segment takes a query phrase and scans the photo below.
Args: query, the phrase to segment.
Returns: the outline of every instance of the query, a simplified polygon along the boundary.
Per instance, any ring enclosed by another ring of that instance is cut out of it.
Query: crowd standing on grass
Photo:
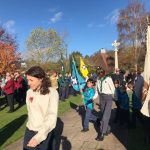
[[[120,126],[124,126],[126,128],[137,128],[137,121],[144,127],[145,137],[145,141],[149,141],[150,137],[150,119],[142,114],[140,111],[142,107],[142,92],[144,81],[141,71],[132,72],[121,70],[118,68],[112,73],[107,73],[105,68],[98,67],[95,73],[89,73],[89,76],[86,77],[86,84],[85,88],[80,90],[80,93],[73,88],[74,82],[77,82],[72,76],[70,72],[66,73],[67,74],[58,73],[54,70],[45,74],[45,77],[49,79],[48,83],[51,82],[51,87],[57,91],[59,100],[63,102],[67,100],[70,95],[76,96],[77,94],[81,94],[81,98],[82,96],[85,110],[85,115],[82,132],[89,132],[89,122],[92,120],[99,128],[97,136],[95,139],[98,141],[103,141],[105,137],[111,133],[111,127],[109,123],[111,114],[112,105],[113,101],[116,105],[115,117],[113,123]],[[20,107],[25,103],[27,99],[31,99],[31,96],[29,96],[30,91],[35,96],[36,92],[40,92],[39,97],[41,93],[43,95],[46,95],[41,92],[33,89],[29,81],[29,77],[36,77],[39,81],[43,80],[43,77],[35,76],[34,72],[38,73],[32,68],[30,71],[30,69],[26,72],[21,72],[17,69],[13,74],[12,72],[2,73],[0,82],[1,80],[0,92],[1,96],[6,96],[6,103],[9,108],[8,112],[11,113],[15,110],[14,107],[14,103],[18,103],[18,107]],[[25,145],[31,146],[35,146],[39,145],[51,133],[52,129],[48,128],[45,136],[41,136],[44,131],[39,135],[36,133],[40,132],[38,128],[34,128],[32,124],[32,117],[27,124],[27,128],[25,138]],[[95,99],[99,97],[100,111],[100,116],[93,115]],[[30,141],[27,137],[30,133],[30,129],[36,132],[31,133],[31,137],[35,137],[36,141]],[[30,108],[30,104],[27,103],[27,107]],[[32,69],[34,70],[30,75],[30,72]],[[50,97],[49,92],[46,92]],[[29,110],[29,117],[31,114]]]

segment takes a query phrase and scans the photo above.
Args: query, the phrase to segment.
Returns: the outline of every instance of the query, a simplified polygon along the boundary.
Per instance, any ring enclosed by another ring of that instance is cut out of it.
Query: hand
[[[32,138],[28,143],[27,146],[32,147],[36,147],[38,145],[38,141],[37,143],[36,139]]]
[[[81,94],[83,91],[81,88],[80,90]]]
[[[81,98],[84,99],[84,97],[85,96],[81,95]]]

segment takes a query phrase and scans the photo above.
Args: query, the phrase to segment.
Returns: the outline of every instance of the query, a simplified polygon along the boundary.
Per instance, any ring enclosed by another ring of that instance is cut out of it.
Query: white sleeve
[[[93,98],[94,99],[96,99],[98,96],[98,82],[99,84],[98,80],[96,83],[95,90],[95,94]]]
[[[48,134],[55,128],[57,119],[58,107],[58,102],[59,98],[58,93],[55,89],[53,89],[49,92],[51,92],[50,95],[50,99],[49,106],[47,111],[47,115],[46,113],[42,126],[38,132],[33,138],[35,138],[37,140],[38,144],[45,140],[46,139]]]

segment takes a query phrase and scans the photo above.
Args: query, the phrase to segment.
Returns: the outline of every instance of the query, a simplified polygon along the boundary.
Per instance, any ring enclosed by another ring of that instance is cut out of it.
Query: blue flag
[[[80,91],[80,89],[83,89],[86,83],[84,79],[82,78],[78,72],[77,68],[76,67],[76,63],[72,57],[72,75],[71,79],[73,88],[77,91]]]

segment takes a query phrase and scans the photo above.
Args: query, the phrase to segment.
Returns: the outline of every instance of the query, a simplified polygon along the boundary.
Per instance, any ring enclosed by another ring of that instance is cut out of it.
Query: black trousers
[[[15,92],[15,98],[19,105],[21,105],[23,101],[23,92],[21,88],[20,89],[16,89]]]
[[[14,94],[12,93],[13,94],[8,94],[7,97],[7,101],[10,108],[9,112],[10,111],[14,111]]]
[[[54,150],[55,148],[54,138],[53,131],[49,133],[46,139],[34,148],[30,147],[27,146],[28,143],[33,136],[37,134],[37,132],[29,130],[30,129],[26,128],[24,139],[23,148],[23,150]]]

